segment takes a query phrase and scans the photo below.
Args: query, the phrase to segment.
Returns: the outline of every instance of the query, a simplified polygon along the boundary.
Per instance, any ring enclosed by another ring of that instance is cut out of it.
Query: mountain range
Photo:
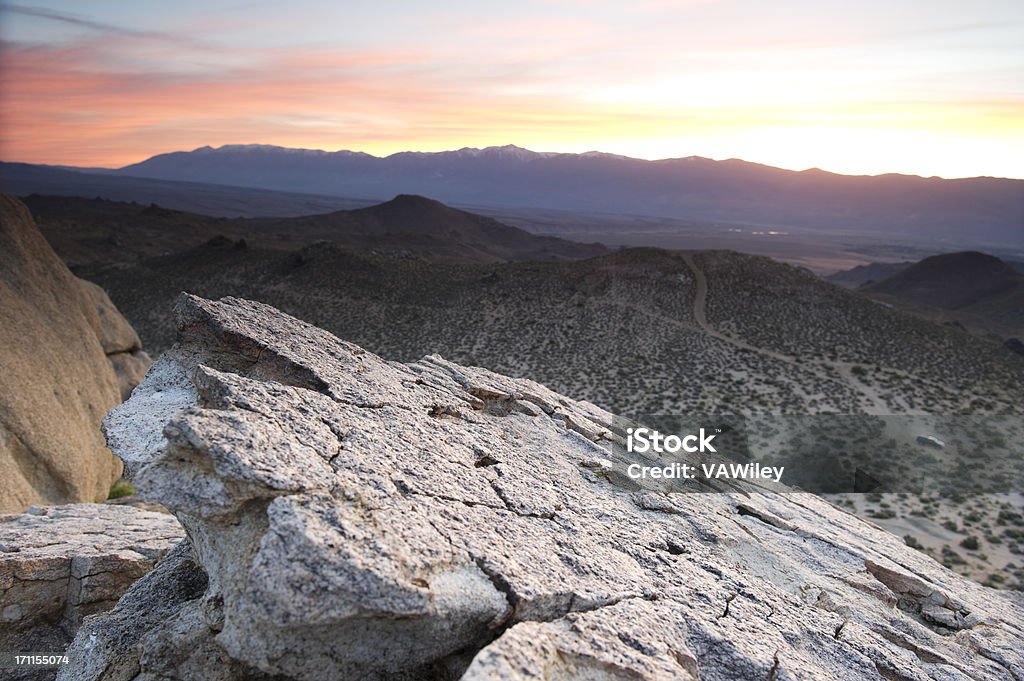
[[[232,186],[219,183],[162,180],[116,174],[109,172],[20,163],[0,162],[0,188],[6,193],[23,197],[31,195],[63,196],[92,198],[97,197],[115,201],[155,203],[163,207],[217,217],[254,217],[307,215],[368,206],[380,201],[294,192],[278,192],[260,188]]]
[[[423,195],[458,205],[509,206],[584,212],[647,215],[820,231],[912,235],[933,239],[969,239],[978,243],[1024,245],[1024,180],[989,178],[947,179],[900,175],[846,176],[815,169],[796,172],[734,159],[719,161],[695,156],[652,161],[602,153],[539,153],[512,146],[430,153],[402,152],[382,158],[359,152],[290,149],[266,145],[228,145],[162,154],[116,170],[87,169],[92,174],[110,173],[125,177],[209,183],[338,197],[384,199],[399,193]]]

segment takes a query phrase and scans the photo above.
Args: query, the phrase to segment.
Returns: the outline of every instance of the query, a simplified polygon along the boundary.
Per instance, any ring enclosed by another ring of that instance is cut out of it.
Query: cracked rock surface
[[[1024,604],[1018,594],[993,591],[956,575],[882,530],[806,493],[642,495],[618,488],[593,470],[617,432],[614,415],[531,382],[454,364],[434,356],[409,364],[392,363],[260,303],[230,298],[215,302],[183,294],[177,308],[179,344],[159,359],[130,400],[107,416],[107,437],[143,496],[174,511],[192,542],[138,583],[112,613],[89,620],[70,649],[77,662],[61,671],[61,679],[522,679],[1024,679]]]
[[[109,610],[136,580],[149,572],[157,561],[184,537],[184,531],[173,517],[130,507],[95,504],[74,504],[54,507],[33,507],[23,514],[0,516],[0,651],[63,651],[85,616]]]

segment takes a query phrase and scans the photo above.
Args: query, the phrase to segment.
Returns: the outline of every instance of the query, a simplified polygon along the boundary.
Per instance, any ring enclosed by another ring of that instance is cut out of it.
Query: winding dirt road
[[[812,369],[816,366],[821,368],[830,367],[839,374],[841,382],[856,393],[867,403],[866,410],[869,414],[884,415],[892,413],[893,409],[885,403],[875,390],[857,380],[852,371],[853,363],[823,360],[807,361],[799,360],[795,357],[753,345],[718,331],[708,323],[706,316],[706,306],[708,287],[707,277],[690,252],[682,252],[681,256],[693,275],[696,287],[693,304],[693,313],[695,321],[702,330],[710,336],[739,348],[749,351],[804,369]],[[837,381],[835,378],[825,375],[826,380]]]

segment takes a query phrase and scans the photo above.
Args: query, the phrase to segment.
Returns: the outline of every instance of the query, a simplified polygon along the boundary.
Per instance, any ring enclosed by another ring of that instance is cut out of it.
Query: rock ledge
[[[185,536],[180,524],[171,516],[130,507],[98,504],[74,504],[54,507],[33,507],[23,514],[0,516],[0,651],[63,651],[84,617],[110,609],[134,582],[150,571],[158,560]]]
[[[259,303],[229,298],[215,302],[183,294],[177,309],[180,342],[157,362],[130,400],[110,414],[105,424],[112,449],[125,461],[142,496],[176,512],[192,541],[134,587],[111,614],[89,620],[71,648],[79,663],[62,671],[62,679],[670,679],[1024,679],[1024,619],[1019,596],[987,589],[946,570],[893,536],[808,494],[635,494],[615,487],[585,464],[603,458],[616,430],[614,416],[592,405],[563,397],[530,380],[514,379],[430,357],[408,365],[392,363]]]

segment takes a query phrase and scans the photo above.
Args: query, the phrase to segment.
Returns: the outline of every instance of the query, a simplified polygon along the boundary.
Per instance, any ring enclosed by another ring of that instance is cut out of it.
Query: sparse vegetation
[[[108,500],[113,500],[136,495],[135,494],[135,490],[132,484],[124,480],[120,480],[111,487],[108,496]]]
[[[978,538],[974,536],[968,536],[962,540],[961,539],[960,546],[963,548],[972,551],[977,551],[980,547]]]
[[[906,545],[912,548],[919,550],[923,550],[924,546],[912,535],[904,535],[904,541]]]

